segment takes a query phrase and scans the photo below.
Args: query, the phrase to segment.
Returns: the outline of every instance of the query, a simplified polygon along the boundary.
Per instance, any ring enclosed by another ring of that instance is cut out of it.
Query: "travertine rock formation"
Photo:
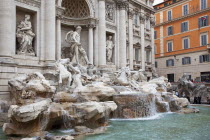
[[[45,74],[50,81],[47,80],[42,74],[38,72],[23,76],[20,76],[10,80],[9,82],[12,98],[12,105],[10,107],[8,115],[10,122],[4,124],[3,129],[4,133],[8,135],[30,136],[42,134],[46,131],[56,128],[74,128],[83,131],[87,127],[87,131],[97,128],[101,126],[105,126],[110,117],[125,118],[130,118],[145,117],[154,115],[158,112],[179,111],[181,107],[185,107],[189,104],[187,100],[178,98],[167,92],[167,88],[171,86],[164,77],[153,79],[146,83],[143,71],[132,72],[126,67],[114,74],[114,72],[104,73],[105,74],[100,73],[90,72],[91,70],[96,71],[94,67],[86,66],[82,66],[78,64],[70,63],[69,59],[64,59],[57,62],[55,66],[58,70],[56,74]],[[67,78],[67,83],[63,82]],[[55,86],[51,86],[52,83]]]

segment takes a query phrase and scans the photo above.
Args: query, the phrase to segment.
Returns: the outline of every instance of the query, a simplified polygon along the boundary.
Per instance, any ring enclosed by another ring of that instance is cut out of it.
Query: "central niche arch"
[[[87,0],[63,0],[62,3],[62,7],[65,7],[66,8],[64,12],[64,16],[72,18],[85,18],[90,17],[90,12],[89,7],[86,1]]]

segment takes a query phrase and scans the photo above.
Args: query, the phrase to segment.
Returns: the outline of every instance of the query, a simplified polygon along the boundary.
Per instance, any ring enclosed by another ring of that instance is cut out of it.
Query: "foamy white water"
[[[139,118],[126,119],[122,119],[118,118],[110,119],[112,121],[132,121],[145,120],[154,120],[162,118],[166,115],[168,114],[172,114],[174,112],[169,112],[165,113],[158,113],[155,115],[149,117]]]
[[[64,133],[73,133],[74,131],[74,129],[67,129],[65,130],[59,130],[59,132]]]

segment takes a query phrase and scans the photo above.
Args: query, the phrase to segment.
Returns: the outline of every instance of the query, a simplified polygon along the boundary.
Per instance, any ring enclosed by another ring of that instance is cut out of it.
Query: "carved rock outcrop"
[[[41,73],[38,72],[30,74],[26,75],[25,75],[12,79],[8,82],[11,94],[13,104],[25,104],[29,102],[31,103],[31,99],[38,98],[36,97],[44,98],[51,97],[55,92],[56,88],[50,85],[50,84]],[[27,100],[28,99],[30,100]]]
[[[116,94],[115,90],[111,87],[106,86],[104,83],[100,82],[96,82],[82,87],[77,88],[74,90],[74,94],[77,94],[82,97],[88,101],[108,101],[112,100],[113,95]]]

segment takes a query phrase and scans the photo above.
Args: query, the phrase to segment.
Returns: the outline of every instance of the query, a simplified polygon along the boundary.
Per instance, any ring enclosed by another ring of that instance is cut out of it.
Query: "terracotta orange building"
[[[170,82],[176,82],[184,73],[188,75],[190,79],[198,81],[206,82],[210,82],[210,58],[209,49],[210,37],[209,33],[210,29],[210,23],[209,19],[210,15],[210,0],[165,0],[165,1],[153,7],[157,10],[155,16],[156,21],[155,30],[155,40],[156,52],[155,52],[157,72],[161,75],[168,77]]]

